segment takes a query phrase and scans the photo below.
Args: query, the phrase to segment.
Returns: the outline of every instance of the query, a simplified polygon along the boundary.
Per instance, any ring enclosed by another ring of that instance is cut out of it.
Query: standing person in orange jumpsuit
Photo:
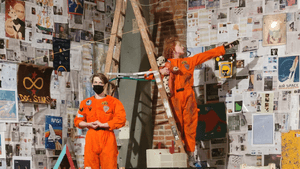
[[[179,72],[174,74],[174,80],[173,84],[174,88],[173,95],[170,97],[172,110],[173,110],[178,129],[181,133],[181,135],[185,144],[185,149],[188,155],[188,162],[191,167],[195,167],[195,161],[193,153],[195,150],[195,144],[196,130],[198,122],[198,114],[199,110],[197,106],[195,95],[192,87],[194,82],[193,77],[194,70],[195,66],[199,65],[208,60],[225,54],[225,48],[230,48],[239,43],[238,41],[222,46],[220,46],[202,53],[197,54],[191,57],[187,57],[183,58],[182,56],[185,52],[183,47],[177,37],[170,37],[165,40],[164,44],[164,48],[163,55],[171,64],[171,65],[179,68]],[[162,75],[167,75],[170,73],[167,67],[159,70]]]
[[[105,89],[107,86],[108,80],[104,74],[99,73],[92,76],[92,84],[95,95],[82,101],[77,115],[74,121],[75,126],[79,128],[83,128],[87,127],[89,129],[87,132],[85,141],[84,168],[99,169],[101,165],[102,169],[117,169],[117,159],[118,153],[116,139],[113,130],[120,128],[124,126],[126,121],[126,115],[125,110],[122,104],[119,100],[104,93]]]

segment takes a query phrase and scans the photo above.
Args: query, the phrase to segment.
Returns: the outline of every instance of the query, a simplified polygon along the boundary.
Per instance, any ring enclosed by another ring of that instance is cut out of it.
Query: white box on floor
[[[171,154],[169,153],[169,149],[147,149],[147,168],[153,168],[162,167],[160,168],[169,167],[187,167],[187,155],[184,153],[177,153]]]

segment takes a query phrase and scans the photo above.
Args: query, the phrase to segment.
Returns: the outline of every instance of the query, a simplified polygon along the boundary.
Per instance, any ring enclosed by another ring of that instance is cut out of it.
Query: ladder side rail
[[[158,73],[154,73],[154,74],[159,92],[160,92],[161,98],[167,114],[169,123],[171,127],[172,132],[175,139],[176,146],[180,147],[180,152],[185,152],[181,136],[179,132],[169,103],[169,99],[163,86],[163,85],[160,74]],[[135,0],[131,0],[131,2],[133,9],[139,28],[144,44],[148,57],[151,67],[153,71],[158,71],[158,67],[156,61],[154,53],[152,46],[150,42],[151,42],[147,33],[147,31],[140,9],[138,5],[139,3]]]
[[[113,23],[111,32],[109,46],[107,54],[105,68],[105,72],[103,73],[108,74],[106,73],[110,72],[112,59],[113,57],[114,49],[117,33],[119,22],[120,16],[121,14],[122,0],[116,0],[116,8],[115,10]]]

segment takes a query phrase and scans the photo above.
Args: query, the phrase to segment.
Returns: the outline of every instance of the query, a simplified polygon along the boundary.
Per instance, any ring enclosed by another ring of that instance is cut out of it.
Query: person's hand
[[[100,122],[98,120],[94,122],[92,122],[93,125],[97,125],[97,127],[103,128],[104,126],[103,127],[104,124]]]
[[[237,40],[235,41],[234,41],[230,43],[224,44],[224,48],[226,49],[230,49],[235,46],[239,44],[239,41]]]
[[[162,69],[160,69],[160,73],[163,75],[169,75],[170,72],[169,71],[167,67],[166,67]]]
[[[92,122],[88,124],[90,125],[90,127],[94,129],[98,128],[98,124],[96,122]]]

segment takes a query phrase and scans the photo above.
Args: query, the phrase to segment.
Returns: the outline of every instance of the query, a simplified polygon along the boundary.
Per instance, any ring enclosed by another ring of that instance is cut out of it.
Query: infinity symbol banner
[[[48,104],[51,102],[50,91],[50,84],[51,76],[53,69],[53,68],[45,66],[40,66],[29,64],[21,64],[19,65],[18,74],[18,80],[17,85],[18,91],[18,95],[21,101],[22,102],[41,103]]]

